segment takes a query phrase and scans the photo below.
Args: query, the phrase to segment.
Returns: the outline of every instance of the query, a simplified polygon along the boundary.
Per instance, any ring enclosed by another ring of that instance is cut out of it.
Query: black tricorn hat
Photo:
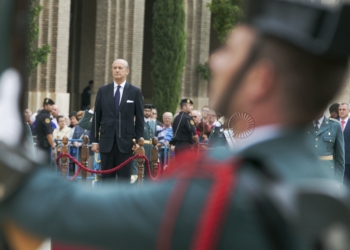
[[[192,104],[193,106],[193,101],[190,99],[184,98],[186,99],[182,99],[180,102],[180,104],[185,103]]]
[[[52,99],[48,98],[45,98],[43,102],[43,105],[49,105],[47,104],[51,105],[54,105],[55,103]]]
[[[246,15],[246,22],[262,33],[279,38],[295,46],[318,56],[328,58],[347,58],[350,54],[350,4],[341,4],[334,6],[327,5],[298,0],[249,0]]]

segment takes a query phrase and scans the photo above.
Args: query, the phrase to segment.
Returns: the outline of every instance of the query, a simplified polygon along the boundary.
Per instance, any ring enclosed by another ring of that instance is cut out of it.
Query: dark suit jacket
[[[114,82],[99,88],[96,99],[94,116],[92,122],[90,136],[91,142],[99,143],[101,153],[107,153],[111,151],[115,138],[116,138],[119,151],[123,153],[131,153],[133,144],[132,140],[135,138],[138,142],[139,138],[143,136],[144,124],[143,105],[144,107],[141,90],[127,82],[126,82],[121,99],[120,106],[118,114],[116,113],[114,103]],[[100,139],[99,136],[99,130],[100,132]]]
[[[345,148],[345,165],[350,164],[350,123],[349,125],[350,119],[348,119],[348,123],[347,121],[345,128],[343,132],[344,136]]]

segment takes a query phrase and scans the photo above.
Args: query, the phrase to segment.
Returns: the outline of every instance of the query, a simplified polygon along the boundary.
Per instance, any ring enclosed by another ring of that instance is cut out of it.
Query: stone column
[[[208,105],[208,82],[201,79],[199,74],[196,69],[199,63],[203,63],[207,62],[209,58],[210,36],[210,28],[211,14],[209,10],[206,6],[210,0],[185,0],[186,22],[186,33],[187,37],[186,46],[186,63],[182,78],[181,91],[181,97],[187,97],[193,99],[195,109],[199,109],[204,105]]]
[[[95,80],[94,93],[92,96],[92,104],[94,104],[97,90],[102,85],[112,82],[111,65],[115,59],[120,58],[127,60],[130,68],[130,74],[126,80],[136,86],[141,87],[142,63],[143,36],[145,0],[97,0],[95,48],[94,82]]]
[[[38,108],[42,107],[42,102],[45,97],[48,97],[54,100],[60,107],[62,113],[67,113],[69,109],[69,95],[67,91],[68,65],[70,14],[71,0],[40,0],[39,3],[44,7],[38,21],[40,32],[38,40],[38,46],[42,46],[44,44],[49,44],[51,47],[51,52],[48,57],[46,64],[39,65],[37,69],[30,76],[28,89],[27,93],[28,97],[28,108],[35,112]]]

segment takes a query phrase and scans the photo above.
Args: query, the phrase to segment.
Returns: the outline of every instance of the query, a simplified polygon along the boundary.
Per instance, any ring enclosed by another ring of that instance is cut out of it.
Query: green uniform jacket
[[[329,171],[330,175],[337,180],[342,182],[343,180],[345,168],[344,136],[339,121],[331,119],[325,117],[319,129],[316,131],[314,127],[310,127],[308,130],[308,137],[312,147],[314,148],[316,155],[322,159],[322,167]]]
[[[150,141],[155,137],[156,129],[156,121],[151,120],[147,123],[145,120],[144,125],[144,131],[143,136],[144,140]],[[152,169],[151,150],[153,146],[152,144],[146,143],[144,144],[145,156],[148,158],[151,169]],[[138,171],[138,164],[136,160],[134,160],[133,163],[133,168],[132,173],[133,175],[137,175]],[[148,177],[147,174],[145,167],[144,169],[144,174],[146,178]]]
[[[12,198],[0,205],[0,215],[10,218],[25,229],[42,237],[49,237],[57,241],[77,243],[93,246],[98,246],[110,249],[156,249],[160,225],[168,200],[173,189],[176,178],[155,183],[145,183],[142,189],[136,186],[124,185],[113,186],[103,185],[94,190],[87,189],[76,183],[71,183],[45,169],[36,172]],[[310,178],[330,178],[325,170],[319,167],[319,162],[307,140],[305,130],[301,131],[291,131],[276,138],[253,145],[240,153],[238,157],[253,159],[273,173],[286,183],[296,186],[299,180]],[[241,177],[245,174],[250,173],[263,182],[264,178],[258,168],[246,161],[239,167],[236,188],[232,190],[229,210],[223,225],[219,240],[219,249],[238,249],[251,250],[272,249],[273,242],[266,237],[268,232],[261,222],[261,217],[243,187],[247,182]],[[189,249],[212,182],[200,179],[193,179],[190,183],[176,219],[171,241],[172,249]],[[294,238],[286,236],[283,240],[294,249],[302,249]],[[214,158],[223,159],[228,156],[221,150],[212,154]],[[288,229],[282,227],[282,233]],[[278,222],[278,217],[274,214],[275,218]]]
[[[79,122],[78,126],[79,125],[82,128],[90,131],[91,127],[91,121],[90,121],[93,115],[94,114],[91,114],[87,109],[84,114],[84,115]]]

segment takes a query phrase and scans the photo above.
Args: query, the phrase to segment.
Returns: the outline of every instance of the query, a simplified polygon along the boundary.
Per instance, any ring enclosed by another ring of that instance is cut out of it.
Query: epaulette
[[[340,123],[341,122],[333,118],[329,118],[330,121],[332,121]]]

